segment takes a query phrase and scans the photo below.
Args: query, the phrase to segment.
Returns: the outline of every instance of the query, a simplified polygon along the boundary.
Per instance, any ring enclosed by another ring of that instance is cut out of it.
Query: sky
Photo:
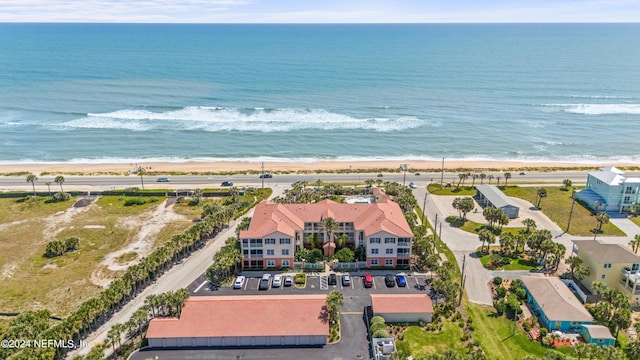
[[[432,23],[559,22],[640,22],[640,0],[0,0],[0,22],[93,22],[192,23]]]

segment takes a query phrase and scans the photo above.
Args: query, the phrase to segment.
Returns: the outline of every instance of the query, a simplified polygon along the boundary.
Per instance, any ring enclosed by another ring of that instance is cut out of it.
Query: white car
[[[242,289],[244,285],[246,279],[245,276],[238,276],[235,280],[233,287],[235,289]]]
[[[416,184],[412,182],[412,183],[409,184],[409,187],[412,189],[417,189],[417,185]]]
[[[272,287],[275,288],[279,288],[282,284],[282,276],[280,275],[275,275],[273,278],[272,283]]]

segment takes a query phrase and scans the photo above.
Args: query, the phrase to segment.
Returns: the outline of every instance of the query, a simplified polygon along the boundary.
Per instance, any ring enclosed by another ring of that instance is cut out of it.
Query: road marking
[[[195,290],[194,293],[197,293],[208,281],[206,280],[198,286]]]
[[[244,290],[246,291],[247,287],[248,287],[249,279],[250,278],[245,278]]]
[[[373,287],[375,289],[377,289],[375,281],[375,277],[372,277]]]
[[[416,285],[419,285],[418,277],[417,276],[415,277]]]

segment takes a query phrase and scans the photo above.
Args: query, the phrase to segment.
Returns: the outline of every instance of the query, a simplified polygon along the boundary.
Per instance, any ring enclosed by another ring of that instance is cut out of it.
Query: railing
[[[398,241],[397,246],[402,247],[407,247],[411,245],[411,243],[409,242],[399,242]]]
[[[356,262],[338,262],[333,264],[333,268],[337,270],[353,270],[362,269],[366,268],[366,264],[367,265],[365,261],[358,261]]]
[[[322,262],[309,263],[305,262],[294,262],[293,264],[293,268],[298,270],[302,269],[307,270],[320,270],[324,269],[325,264]]]
[[[410,253],[399,253],[398,252],[397,257],[406,258],[410,257]]]

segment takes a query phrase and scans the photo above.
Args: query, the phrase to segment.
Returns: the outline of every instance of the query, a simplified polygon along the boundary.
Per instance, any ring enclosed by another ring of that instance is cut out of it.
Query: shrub
[[[532,326],[529,322],[524,322],[523,325],[524,330],[527,332],[529,332],[531,330]]]
[[[502,284],[503,280],[501,277],[496,277],[493,279],[493,283],[497,286]]]
[[[498,315],[500,315],[504,314],[507,305],[504,299],[501,299],[497,301],[494,301],[494,308],[495,308]]]
[[[380,330],[385,330],[386,326],[384,323],[375,323],[370,326],[370,333],[373,334]],[[372,336],[375,337],[377,336]]]
[[[146,200],[144,198],[140,197],[136,197],[134,198],[130,198],[126,200],[125,201],[124,206],[141,205],[145,204],[146,202]]]
[[[502,286],[497,286],[499,287],[495,288],[496,294],[496,298],[500,299],[501,298],[505,297],[505,296],[507,292],[506,288],[505,288]]]
[[[295,275],[295,283],[299,285],[303,285],[305,283],[306,279],[306,274],[303,273],[299,273]]]
[[[546,328],[542,328],[540,331],[540,335],[543,337],[546,337],[548,334],[548,330]]]
[[[151,203],[159,201],[158,200],[158,198],[156,197],[150,197],[148,200],[148,202],[152,202]]]
[[[52,196],[52,201],[57,202],[68,201],[71,197],[71,195],[67,193],[62,192],[58,192]]]
[[[380,329],[373,333],[372,336],[374,338],[388,338],[389,336],[389,335],[386,330],[382,329]]]
[[[370,323],[371,326],[375,324],[380,324],[384,325],[385,324],[385,320],[383,317],[379,316],[375,316],[371,318]]]
[[[47,244],[46,248],[46,252],[45,256],[48,257],[55,257],[64,254],[65,250],[65,245],[63,242],[59,241],[52,241]]]
[[[75,237],[70,237],[65,240],[65,250],[68,252],[70,252],[78,249],[79,245],[79,238]]]

